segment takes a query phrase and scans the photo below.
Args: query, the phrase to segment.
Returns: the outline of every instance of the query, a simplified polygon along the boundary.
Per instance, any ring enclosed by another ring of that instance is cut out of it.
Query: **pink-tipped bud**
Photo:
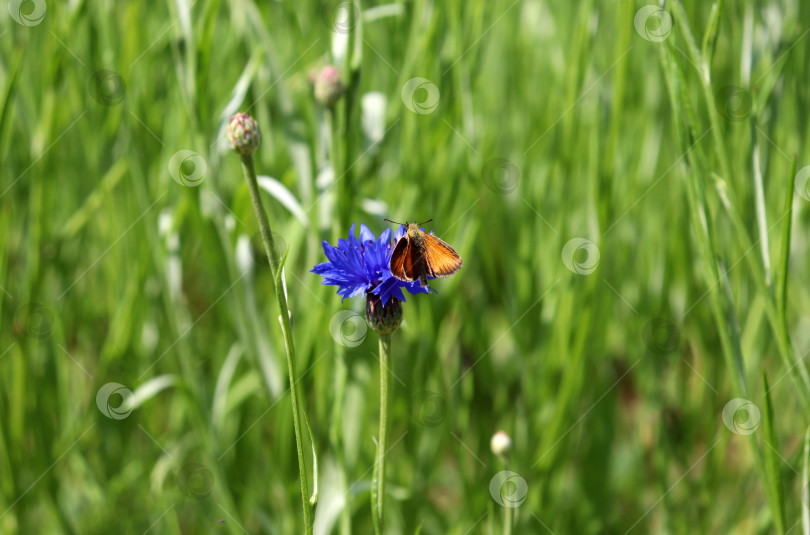
[[[345,89],[339,72],[334,66],[326,65],[316,76],[314,82],[314,95],[316,100],[325,107],[333,107],[343,94]]]
[[[258,125],[254,118],[246,113],[237,113],[232,117],[227,126],[226,131],[226,135],[232,149],[236,152],[244,156],[251,155],[259,146],[261,142],[261,134],[259,130]]]

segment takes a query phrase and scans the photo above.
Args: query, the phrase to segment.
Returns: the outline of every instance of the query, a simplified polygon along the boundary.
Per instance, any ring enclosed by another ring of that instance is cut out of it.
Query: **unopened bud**
[[[510,437],[504,431],[497,431],[493,436],[491,440],[491,451],[497,456],[502,456],[506,454],[511,450],[512,442]]]
[[[314,95],[316,100],[325,107],[333,107],[343,94],[345,89],[339,72],[334,66],[327,65],[316,76],[314,82]]]
[[[237,113],[232,117],[227,126],[226,131],[226,135],[232,149],[236,152],[244,156],[252,155],[259,146],[261,142],[261,134],[259,130],[257,122],[248,113]]]

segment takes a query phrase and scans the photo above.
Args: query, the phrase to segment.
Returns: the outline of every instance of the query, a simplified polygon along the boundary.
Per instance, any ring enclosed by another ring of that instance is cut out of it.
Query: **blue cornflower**
[[[338,292],[344,299],[370,292],[379,297],[383,308],[392,297],[400,301],[406,301],[401,288],[405,288],[412,294],[431,292],[429,287],[421,287],[419,281],[407,282],[399,280],[392,275],[389,266],[390,257],[393,247],[391,239],[392,235],[391,229],[387,228],[377,239],[365,224],[361,224],[359,238],[355,238],[355,224],[352,224],[347,241],[339,238],[337,247],[330,245],[327,241],[323,241],[323,249],[328,261],[315,266],[311,271],[323,277],[322,285],[335,285],[339,287]],[[404,234],[405,229],[401,226],[394,236],[394,243]]]

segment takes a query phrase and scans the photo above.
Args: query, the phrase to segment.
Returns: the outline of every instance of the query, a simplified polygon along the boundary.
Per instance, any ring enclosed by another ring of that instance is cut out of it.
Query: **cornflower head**
[[[389,262],[393,248],[392,235],[394,244],[404,233],[404,226],[394,234],[389,227],[377,238],[365,224],[361,224],[358,238],[356,235],[355,224],[351,225],[347,240],[339,239],[336,247],[324,241],[323,248],[327,261],[315,266],[311,271],[323,277],[322,284],[338,286],[338,294],[344,299],[365,294],[367,299],[366,308],[366,320],[375,331],[389,333],[396,329],[401,321],[401,302],[405,301],[404,289],[413,294],[430,292],[429,287],[421,287],[419,281],[406,282],[394,277],[390,271]]]

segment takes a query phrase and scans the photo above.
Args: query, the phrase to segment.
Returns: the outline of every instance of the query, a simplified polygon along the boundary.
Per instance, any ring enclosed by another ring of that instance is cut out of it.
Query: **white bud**
[[[502,456],[510,451],[512,444],[511,438],[506,433],[502,431],[497,431],[493,436],[491,440],[491,449],[494,454],[498,456]]]

